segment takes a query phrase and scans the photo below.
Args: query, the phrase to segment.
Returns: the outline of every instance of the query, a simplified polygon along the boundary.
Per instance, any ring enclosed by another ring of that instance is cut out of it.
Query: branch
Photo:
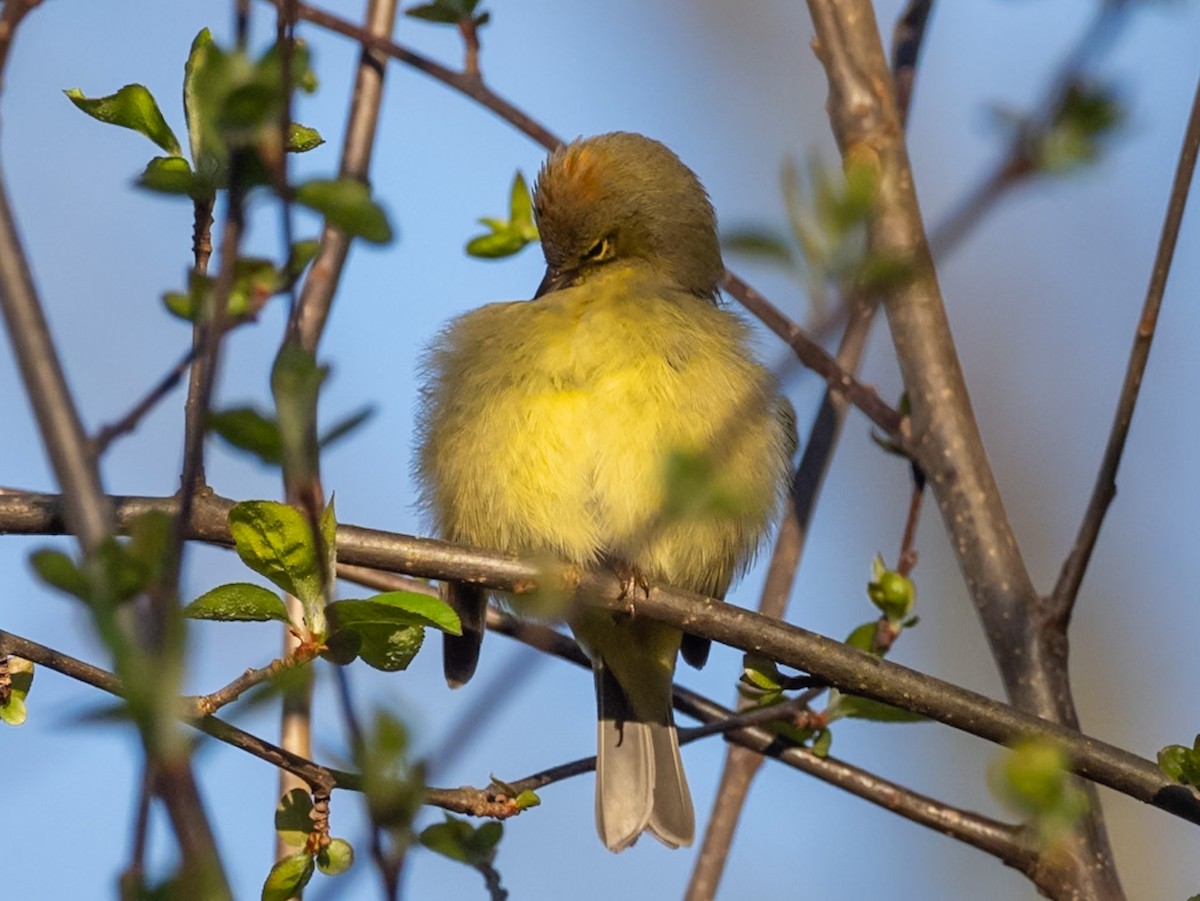
[[[1028,874],[1038,862],[1038,850],[1032,836],[1025,831],[946,804],[910,790],[847,763],[828,757],[818,757],[805,748],[795,747],[768,730],[747,725],[759,719],[777,719],[783,711],[778,707],[739,715],[687,689],[675,685],[673,703],[678,711],[713,727],[681,731],[680,742],[687,744],[715,731],[725,735],[726,740],[760,758],[768,756],[902,816],[991,854]],[[588,669],[591,665],[573,640],[545,626],[523,622],[512,615],[492,609],[488,614],[488,628]],[[549,783],[594,770],[594,756],[554,767],[511,784],[514,790],[535,790]]]
[[[1200,823],[1200,793],[1170,780],[1153,762],[942,680],[859,651],[839,642],[717,600],[666,586],[652,586],[646,596],[638,598],[638,614],[809,673],[841,691],[889,703],[998,744],[1008,745],[1027,737],[1043,737],[1059,743],[1071,758],[1074,773],[1193,822]],[[629,612],[617,577],[607,572],[581,573],[569,565],[555,568],[490,551],[347,525],[338,525],[338,557],[346,563],[444,581],[466,582],[501,591],[523,594],[539,584],[574,588],[577,602],[620,612]],[[61,499],[51,494],[0,495],[0,533],[49,534],[62,531]],[[187,537],[229,547],[233,544],[225,518],[231,502],[211,495],[197,497]],[[175,498],[115,497],[114,504],[120,528],[151,509],[173,514],[179,504]]]
[[[868,228],[869,252],[881,258],[909,263],[912,279],[896,287],[884,303],[904,383],[912,403],[913,457],[928,478],[1009,696],[1017,708],[1073,728],[1078,722],[1070,689],[1065,637],[1042,630],[1036,615],[1040,602],[1022,559],[975,422],[924,233],[901,125],[872,9],[867,0],[807,0],[817,33],[817,53],[828,75],[830,120],[844,159],[870,162],[877,171],[876,207]],[[1122,897],[1096,794],[1090,790],[1088,815],[1077,825],[1055,870],[1078,891],[1100,897]]]
[[[1136,330],[1124,380],[1103,458],[1090,500],[1073,547],[1063,566],[1049,603],[1049,616],[1065,633],[1076,599],[1108,508],[1116,494],[1116,478],[1148,360],[1200,147],[1200,83],[1198,83],[1182,145],[1146,296]]]
[[[364,46],[401,62],[423,73],[471,98],[549,150],[556,148],[563,142],[544,126],[492,91],[479,76],[464,72],[456,72],[422,55],[387,38],[375,34],[348,21],[304,3],[289,3],[298,18],[350,38]],[[266,0],[280,9],[289,0]]]
[[[387,53],[376,42],[390,43],[387,38],[393,30],[397,5],[396,0],[374,0],[369,4],[366,27],[354,29],[361,38],[362,50],[358,64],[340,163],[340,176],[367,182],[368,178],[380,110]],[[295,331],[304,349],[315,352],[325,325],[349,250],[350,240],[343,231],[326,222],[322,233],[320,250],[311,267],[289,323],[289,333]],[[289,0],[272,0],[282,14],[303,18],[317,10]]]
[[[734,273],[726,270],[722,287],[741,302],[745,307],[791,347],[800,361],[825,380],[828,385],[867,415],[869,419],[902,447],[907,447],[907,437],[903,430],[903,417],[881,399],[874,389],[860,382],[832,356],[758,292]]]
[[[111,532],[112,512],[61,365],[17,232],[3,179],[0,174],[0,305],[14,353],[55,476],[63,491],[64,513],[70,532],[78,537],[85,554],[99,545]],[[6,3],[5,18],[10,9]]]

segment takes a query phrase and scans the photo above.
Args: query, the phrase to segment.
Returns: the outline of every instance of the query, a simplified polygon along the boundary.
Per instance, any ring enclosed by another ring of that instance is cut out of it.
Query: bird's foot
[[[626,613],[631,617],[636,615],[635,599],[639,591],[643,598],[649,597],[650,589],[650,583],[642,570],[637,566],[627,561],[615,558],[607,558],[606,563],[618,578],[620,585],[620,589],[617,600],[625,603]]]

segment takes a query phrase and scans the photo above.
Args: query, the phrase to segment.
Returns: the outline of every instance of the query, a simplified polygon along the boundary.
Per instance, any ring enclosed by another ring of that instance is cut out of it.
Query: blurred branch
[[[1198,83],[1182,145],[1147,292],[1137,326],[1124,380],[1098,476],[1074,545],[1064,564],[1049,601],[1048,616],[1065,635],[1077,596],[1108,508],[1116,494],[1116,477],[1137,402],[1159,315],[1200,148],[1200,83]]]
[[[782,519],[760,596],[759,614],[783,619],[819,493],[833,456],[848,407],[846,398],[827,387],[808,435],[800,462],[795,472],[785,513]],[[701,901],[715,896],[739,819],[754,776],[762,765],[763,756],[755,751],[737,743],[729,746],[713,806],[685,895],[686,901]],[[851,300],[849,318],[835,361],[842,371],[853,374],[858,371],[875,311],[875,306]]]
[[[394,26],[397,4],[396,0],[370,0],[365,28],[355,29],[361,39],[362,49],[358,63],[339,169],[339,176],[367,182],[379,119],[387,54],[378,44],[386,44]],[[320,250],[310,269],[289,324],[289,331],[298,334],[301,346],[312,352],[316,350],[348,255],[350,240],[343,231],[326,222],[322,233]],[[277,9],[300,18],[306,18],[305,12],[316,12],[304,4],[283,0],[272,0]]]
[[[897,22],[893,34],[892,68],[897,107],[902,125],[906,124],[912,96],[919,56],[926,33],[928,19],[933,7],[933,0],[910,0]]]
[[[424,56],[385,37],[375,34],[346,20],[304,3],[294,3],[295,14],[301,19],[357,41],[364,46],[401,62],[423,73],[471,98],[550,151],[561,144],[561,140],[541,124],[490,89],[478,74],[454,71]],[[278,8],[288,0],[266,0]]]
[[[1075,773],[1188,820],[1200,824],[1200,793],[1170,780],[1153,762],[978,694],[855,649],[842,643],[714,599],[663,586],[651,586],[648,594],[637,601],[639,614],[700,636],[767,657],[810,674],[840,690],[897,706],[998,744],[1010,744],[1025,737],[1044,737],[1061,744]],[[627,613],[618,578],[605,571],[581,573],[569,566],[554,569],[499,553],[348,525],[338,526],[338,556],[347,563],[440,580],[466,582],[502,591],[524,593],[537,584],[564,586],[580,603]],[[49,534],[62,531],[61,498],[50,494],[0,494],[0,533]],[[225,518],[231,501],[208,494],[197,497],[188,526],[188,538],[226,546],[233,544]],[[175,498],[113,497],[118,525],[123,528],[147,510],[175,511],[179,503]]]
[[[1030,158],[1025,131],[1018,129],[1013,135],[1003,155],[993,168],[973,189],[969,190],[957,206],[930,229],[929,246],[934,257],[940,259],[948,255],[994,206],[1015,187],[1025,183],[1038,173],[1036,161]],[[1088,26],[1060,63],[1028,120],[1028,124],[1035,132],[1048,128],[1060,112],[1069,93],[1079,80],[1089,63],[1109,45],[1117,33],[1131,4],[1126,0],[1101,0]]]
[[[900,368],[912,406],[912,455],[929,481],[1010,698],[1017,708],[1072,728],[1079,724],[1070,688],[1065,637],[1041,628],[1036,614],[1041,603],[1022,559],[976,425],[924,233],[902,131],[872,7],[866,0],[807,0],[817,33],[816,51],[828,75],[830,122],[845,159],[873,164],[877,178],[876,206],[868,230],[869,251],[880,258],[906,261],[913,277],[893,290],[884,303]],[[1037,884],[1053,896],[1123,897],[1095,791],[1087,785],[1089,810],[1063,845],[1065,852]]]
[[[4,88],[3,74],[6,68],[13,40],[17,29],[26,15],[40,4],[42,0],[5,0],[0,11],[0,92]]]

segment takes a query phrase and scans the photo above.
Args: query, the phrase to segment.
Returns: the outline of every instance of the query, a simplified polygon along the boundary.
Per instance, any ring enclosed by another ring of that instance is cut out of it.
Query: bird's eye
[[[609,259],[612,255],[612,246],[610,237],[606,237],[597,242],[588,249],[584,255],[584,259],[589,262],[599,262]]]

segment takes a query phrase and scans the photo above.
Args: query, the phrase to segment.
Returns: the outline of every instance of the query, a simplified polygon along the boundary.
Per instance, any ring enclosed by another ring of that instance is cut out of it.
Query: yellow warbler
[[[439,534],[450,541],[529,555],[550,554],[584,567],[612,565],[620,571],[720,598],[759,545],[785,490],[794,434],[770,373],[755,361],[746,324],[716,303],[722,264],[713,209],[697,177],[665,146],[638,134],[614,133],[577,141],[552,153],[537,180],[533,203],[548,271],[533,300],[487,305],[450,322],[426,355],[417,470],[423,501]],[[630,615],[587,609],[568,613],[568,623],[594,663],[599,719],[596,816],[600,838],[614,852],[628,846],[646,829],[672,848],[693,842],[694,815],[671,713],[671,683],[683,636],[677,630],[636,616],[636,602]],[[472,675],[482,634],[485,594],[475,587],[456,585],[448,593],[464,621],[464,637],[446,639],[446,676],[454,686]],[[708,644],[688,637],[683,656],[702,664]]]

